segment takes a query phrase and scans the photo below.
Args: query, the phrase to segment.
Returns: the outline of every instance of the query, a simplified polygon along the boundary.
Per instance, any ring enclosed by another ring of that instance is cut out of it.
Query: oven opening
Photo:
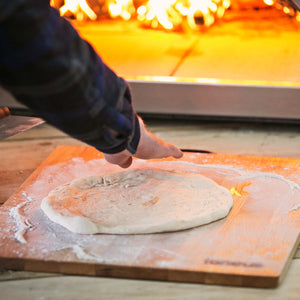
[[[300,121],[300,0],[294,0],[74,0],[52,0],[51,4],[59,10],[61,15],[69,19],[83,37],[91,43],[106,63],[119,75],[127,79],[131,86],[135,107],[139,113],[160,115],[197,117],[266,119]]]

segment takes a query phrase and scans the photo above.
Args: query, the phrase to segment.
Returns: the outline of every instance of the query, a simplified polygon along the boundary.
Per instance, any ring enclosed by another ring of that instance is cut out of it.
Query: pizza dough
[[[53,221],[76,233],[85,234],[107,233],[114,234],[138,234],[177,231],[190,228],[209,223],[224,217],[229,213],[233,203],[231,194],[228,190],[206,177],[193,173],[141,168],[115,173],[78,179],[58,187],[51,191],[47,197],[42,200],[41,207],[45,214]]]

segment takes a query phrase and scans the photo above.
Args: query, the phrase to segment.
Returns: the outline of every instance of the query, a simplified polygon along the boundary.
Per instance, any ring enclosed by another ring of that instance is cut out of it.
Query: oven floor
[[[83,37],[92,43],[105,62],[120,75],[128,78],[140,76],[175,76],[181,78],[213,78],[223,80],[281,82],[288,82],[300,84],[299,62],[300,58],[300,23],[276,10],[260,10],[258,11],[247,11],[239,15],[229,15],[205,32],[186,31],[181,33],[175,32],[168,32],[141,28],[136,21],[125,22],[119,21],[110,21],[82,23],[76,23],[75,26],[80,32]]]

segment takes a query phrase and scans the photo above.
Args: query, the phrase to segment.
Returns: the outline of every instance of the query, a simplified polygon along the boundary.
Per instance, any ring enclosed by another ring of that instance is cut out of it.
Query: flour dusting
[[[78,259],[87,260],[96,261],[100,263],[103,263],[103,259],[94,255],[93,255],[86,253],[85,249],[81,246],[77,244],[71,247],[72,250],[76,255]]]
[[[300,208],[300,204],[298,204],[294,206],[291,210],[292,211],[296,211]]]
[[[13,219],[16,225],[16,230],[14,236],[16,241],[20,242],[18,243],[26,244],[27,242],[24,236],[28,229],[32,228],[33,226],[30,222],[28,218],[26,218],[22,212],[23,208],[25,206],[33,201],[31,197],[29,197],[24,191],[22,194],[26,199],[27,200],[23,202],[14,207],[11,208],[9,213],[10,215]]]
[[[31,185],[27,186],[22,195],[26,199],[9,210],[9,222],[13,221],[15,225],[14,231],[10,239],[28,246],[24,247],[18,247],[16,255],[22,258],[24,248],[28,251],[25,255],[41,257],[48,260],[60,257],[65,261],[74,261],[74,253],[78,259],[108,264],[113,263],[133,266],[139,264],[146,265],[149,261],[159,268],[164,266],[178,268],[182,266],[192,268],[196,265],[201,263],[201,257],[207,257],[206,251],[218,243],[220,251],[227,246],[226,241],[230,239],[230,251],[238,251],[243,244],[242,237],[247,236],[246,243],[256,245],[256,228],[250,226],[251,222],[244,218],[243,213],[247,211],[251,218],[255,218],[257,224],[265,224],[259,227],[262,235],[269,233],[264,215],[264,210],[268,213],[273,209],[277,209],[278,219],[272,218],[273,238],[269,241],[264,241],[264,247],[272,249],[274,241],[284,241],[289,238],[288,231],[281,231],[284,225],[282,220],[287,217],[290,210],[299,212],[299,185],[292,181],[292,173],[288,178],[274,173],[267,173],[245,170],[242,166],[228,165],[199,164],[181,161],[161,162],[134,160],[132,168],[147,167],[160,167],[166,170],[176,170],[202,174],[209,177],[228,189],[242,183],[251,181],[252,184],[246,187],[248,195],[243,197],[235,197],[235,204],[239,205],[244,200],[243,209],[236,212],[239,224],[235,224],[232,219],[228,224],[226,219],[196,229],[174,233],[157,234],[145,236],[141,235],[134,235],[120,236],[104,234],[96,235],[83,235],[72,233],[63,227],[52,222],[43,213],[40,208],[41,201],[52,190],[60,185],[82,177],[120,172],[120,168],[109,164],[102,158],[87,161],[81,158],[75,158],[65,162],[45,167]],[[271,259],[264,254],[259,260],[268,263]],[[187,244],[191,236],[199,247]],[[245,247],[244,252],[252,254],[252,248]],[[276,191],[271,194],[265,194],[266,185],[269,191]],[[231,227],[222,232],[223,224]],[[4,230],[0,234],[0,246],[3,236],[5,235]],[[279,256],[284,250],[283,245],[279,250]],[[156,261],[152,260],[155,253]]]
[[[204,165],[199,165],[194,163],[181,161],[175,162],[177,164],[184,164],[188,166],[189,165],[195,167],[206,169],[217,169],[216,173],[223,175],[229,175],[229,174],[222,171],[223,170],[229,171],[233,174],[236,173],[234,174],[242,176],[245,180],[253,178],[271,178],[278,179],[288,184],[291,189],[296,189],[300,190],[300,186],[294,182],[285,178],[284,176],[278,174],[255,171],[249,171],[245,170],[242,168],[238,168],[237,166],[225,165],[216,165],[212,164]],[[165,161],[164,164],[170,164],[175,163],[172,161]],[[199,173],[199,168],[198,171]]]

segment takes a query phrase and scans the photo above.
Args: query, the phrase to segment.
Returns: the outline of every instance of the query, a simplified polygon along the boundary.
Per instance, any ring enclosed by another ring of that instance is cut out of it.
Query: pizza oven
[[[127,79],[131,87],[135,109],[141,114],[159,117],[182,117],[221,120],[227,119],[295,122],[300,123],[300,0],[52,0],[51,5],[57,8],[61,15],[69,19],[83,37],[91,43],[106,63],[119,75]]]

